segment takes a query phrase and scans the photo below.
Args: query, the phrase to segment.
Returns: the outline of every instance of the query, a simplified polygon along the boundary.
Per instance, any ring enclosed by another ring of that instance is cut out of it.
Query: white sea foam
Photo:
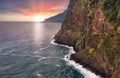
[[[43,58],[37,59],[40,61],[46,59],[46,57],[41,57]]]
[[[55,59],[60,58],[58,57],[42,57],[37,60],[40,61],[42,60],[54,58]]]
[[[40,50],[44,50],[50,47],[48,46],[50,45],[40,48]]]
[[[37,51],[33,52],[33,54],[38,54],[39,52],[40,51]]]
[[[74,66],[75,69],[79,70],[81,74],[83,74],[85,78],[104,78],[102,77],[98,75],[97,75],[89,70],[85,68],[81,65],[72,60],[70,60],[71,53],[72,54],[76,52],[74,51],[73,47],[69,47],[68,45],[58,44],[53,41],[55,40],[52,40],[51,43],[55,45],[63,46],[67,48],[69,48],[69,54],[65,55],[64,60],[68,63],[66,64]]]
[[[15,49],[12,49],[8,52],[11,53],[15,51]]]
[[[37,73],[35,74],[39,77],[43,76],[39,73]]]

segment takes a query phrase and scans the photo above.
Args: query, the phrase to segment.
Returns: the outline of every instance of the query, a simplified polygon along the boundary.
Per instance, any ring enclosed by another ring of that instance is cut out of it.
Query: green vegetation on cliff
[[[104,4],[103,10],[106,12],[106,17],[108,21],[113,25],[111,26],[115,26],[116,30],[117,28],[116,27],[120,26],[120,0],[115,0],[117,1],[111,0],[106,0]]]
[[[73,48],[77,51],[72,58],[74,60],[78,59],[81,64],[81,62],[85,65],[87,65],[87,67],[91,68],[103,75],[107,78],[120,78],[120,36],[120,0],[88,0],[70,0],[70,3],[68,9],[67,15],[60,31],[55,35],[56,42],[69,45],[75,47]]]

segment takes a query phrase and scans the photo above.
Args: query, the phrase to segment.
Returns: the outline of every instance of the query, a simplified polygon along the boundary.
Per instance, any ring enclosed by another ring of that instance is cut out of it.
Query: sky
[[[33,21],[33,19],[37,16],[43,17],[41,18],[44,19],[45,19],[58,14],[62,12],[67,9],[68,3],[69,5],[69,0],[0,0],[0,21]]]

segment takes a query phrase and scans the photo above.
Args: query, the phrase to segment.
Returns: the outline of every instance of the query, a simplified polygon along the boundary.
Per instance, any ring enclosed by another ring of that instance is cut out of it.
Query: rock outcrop
[[[88,68],[102,75],[106,78],[120,78],[120,0],[78,0],[70,0],[70,1],[66,17],[64,22],[63,23],[61,30],[56,34],[55,39],[56,40],[55,42],[62,44],[66,44],[74,47],[74,49],[76,52],[75,54],[71,55],[71,59],[72,59],[81,64],[82,64]]]
[[[62,23],[65,19],[65,18],[67,11],[65,10],[64,12],[57,15],[51,17],[45,20],[44,22],[53,22]]]

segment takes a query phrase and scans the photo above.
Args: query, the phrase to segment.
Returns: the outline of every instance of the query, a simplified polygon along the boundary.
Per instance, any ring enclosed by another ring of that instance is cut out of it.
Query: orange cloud
[[[45,17],[46,18],[50,17],[51,16],[55,15],[64,11],[66,8],[69,2],[69,0],[16,0],[18,1],[14,0],[10,0],[12,1],[6,0],[2,0],[3,4],[2,2],[2,6],[0,3],[0,7],[4,8],[1,10],[0,9],[0,14],[3,14],[15,16],[18,17],[16,16],[20,17],[18,16],[29,17],[34,17],[36,15],[40,15]]]
[[[28,16],[32,16],[38,14],[44,15],[49,14],[57,14],[64,11],[65,9],[64,8],[60,8],[56,9],[54,8],[61,7],[63,6],[61,5],[68,5],[68,2],[70,1],[66,0],[60,1],[56,1],[56,3],[54,2],[49,2],[51,1],[47,2],[44,0],[45,1],[41,0],[43,1],[37,1],[39,2],[35,1],[27,2],[16,7],[14,8],[22,12],[23,15]]]

